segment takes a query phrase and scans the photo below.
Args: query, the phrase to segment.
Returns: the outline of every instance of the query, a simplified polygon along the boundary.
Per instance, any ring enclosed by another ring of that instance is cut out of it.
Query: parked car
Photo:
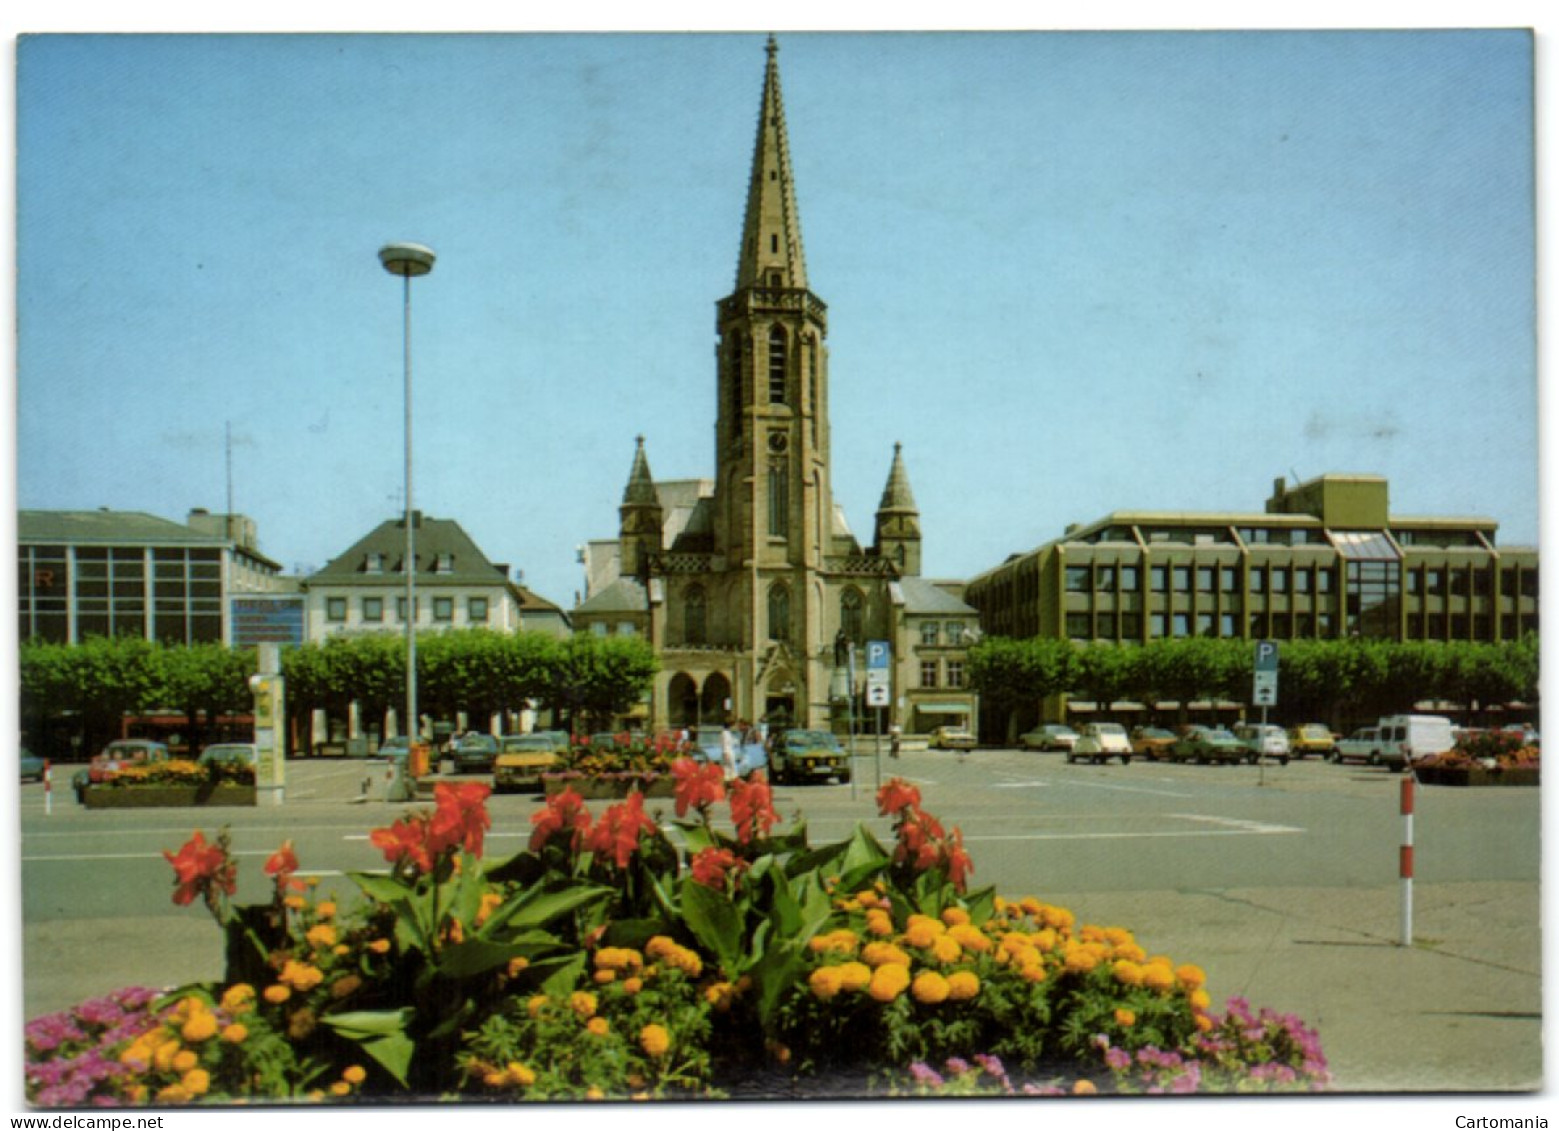
[[[457,741],[451,753],[451,758],[455,772],[460,773],[474,772],[483,773],[492,771],[499,749],[498,739],[489,734],[470,733],[463,736]]]
[[[1518,736],[1524,745],[1531,746],[1540,746],[1540,735],[1534,726],[1530,724],[1512,724],[1500,727],[1500,733]]]
[[[761,742],[742,743],[739,732],[733,729],[733,752],[736,776],[744,778],[757,771],[764,770],[768,767],[768,752]],[[695,747],[695,755],[704,761],[723,765],[723,746],[722,729],[718,727],[700,728]]]
[[[795,782],[834,778],[843,785],[851,781],[849,756],[834,735],[826,731],[809,729],[788,729],[773,734],[769,760],[775,782],[787,784]]]
[[[1284,766],[1288,763],[1290,756],[1290,746],[1287,734],[1280,725],[1244,723],[1235,727],[1233,733],[1255,756],[1252,761],[1267,758],[1276,760]]]
[[[1416,715],[1385,716],[1379,720],[1380,742],[1380,759],[1385,765],[1406,770],[1414,760],[1450,751],[1456,744],[1450,720],[1444,716]]]
[[[1137,727],[1131,733],[1131,748],[1134,756],[1150,758],[1156,760],[1168,759],[1177,737],[1173,732],[1163,728],[1151,727]]]
[[[1371,726],[1358,729],[1347,737],[1336,742],[1333,750],[1329,757],[1331,762],[1364,761],[1376,766],[1381,763],[1379,727]]]
[[[562,763],[551,738],[538,734],[503,736],[496,740],[497,747],[492,764],[495,792],[504,792],[526,786],[541,787],[541,774],[560,767]]]
[[[43,781],[45,767],[45,760],[32,754],[26,749],[22,748],[20,754],[21,765],[20,774],[20,781]]]
[[[147,763],[168,761],[170,757],[167,745],[154,740],[130,739],[112,741],[84,767],[76,772],[72,780],[72,787],[78,802],[84,802],[84,795],[89,785],[108,781],[127,766]]]
[[[1132,754],[1130,737],[1123,726],[1113,723],[1089,723],[1083,727],[1075,743],[1065,756],[1068,763],[1086,760],[1096,764],[1102,764],[1112,757],[1119,757],[1123,764],[1129,764]]]
[[[1020,744],[1024,749],[1045,752],[1070,750],[1078,739],[1079,735],[1073,728],[1063,724],[1043,724],[1020,737]]]
[[[1291,729],[1289,733],[1290,755],[1299,760],[1313,753],[1324,758],[1329,758],[1336,748],[1337,738],[1325,724],[1311,723],[1297,726]]]
[[[220,743],[209,745],[203,748],[197,760],[200,765],[242,765],[253,767],[258,764],[258,747],[251,743]]]
[[[936,727],[931,733],[928,742],[929,748],[940,749],[973,750],[977,744],[975,737],[965,727],[950,725]]]
[[[1171,759],[1177,762],[1194,761],[1200,764],[1211,762],[1254,762],[1257,756],[1226,728],[1191,724],[1171,748]]]
[[[383,740],[378,749],[378,757],[394,761],[404,761],[409,758],[410,748],[410,738],[406,736],[397,736]]]

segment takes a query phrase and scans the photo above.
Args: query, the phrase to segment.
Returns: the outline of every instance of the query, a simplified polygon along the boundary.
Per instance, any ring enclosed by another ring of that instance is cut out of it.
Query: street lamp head
[[[378,253],[382,264],[389,273],[405,277],[414,277],[428,274],[432,269],[435,259],[435,254],[432,249],[422,245],[413,243],[391,243],[381,248]]]

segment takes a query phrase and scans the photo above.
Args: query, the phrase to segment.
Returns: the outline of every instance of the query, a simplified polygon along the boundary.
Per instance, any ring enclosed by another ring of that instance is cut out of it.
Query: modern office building
[[[1482,517],[1412,517],[1390,514],[1387,481],[1379,476],[1328,474],[1292,487],[1279,478],[1263,512],[1231,513],[1117,511],[991,569],[970,580],[965,598],[978,609],[983,633],[1018,638],[1044,636],[1086,641],[1145,642],[1164,637],[1203,636],[1282,640],[1355,636],[1402,640],[1507,640],[1538,631],[1538,549],[1498,545],[1496,520]]]
[[[964,681],[964,655],[977,615],[960,597],[961,586],[921,579],[921,528],[902,453],[896,445],[869,548],[858,542],[832,496],[826,305],[809,288],[774,44],[770,39],[734,292],[718,304],[714,478],[656,482],[642,437],[637,444],[619,514],[618,539],[594,541],[582,552],[587,592],[571,614],[576,631],[641,634],[651,640],[663,663],[638,724],[657,727],[717,723],[728,717],[815,726],[842,726],[851,715],[898,724],[910,732],[970,720],[976,707]],[[860,692],[872,663],[876,669],[872,706]],[[847,684],[853,644],[858,678],[855,695]]]
[[[193,510],[184,524],[139,512],[102,510],[18,512],[19,639],[75,644],[93,636],[135,635],[167,644],[235,643],[232,602],[250,597],[281,598],[296,584],[282,577],[280,565],[259,551],[254,523],[246,517]]]

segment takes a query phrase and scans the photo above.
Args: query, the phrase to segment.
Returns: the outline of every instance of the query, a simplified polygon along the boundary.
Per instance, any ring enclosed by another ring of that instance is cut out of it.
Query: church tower
[[[921,535],[919,514],[904,466],[901,445],[895,442],[893,459],[888,480],[876,514],[874,553],[893,562],[900,576],[919,576],[921,572]]]
[[[620,517],[619,538],[620,570],[623,576],[644,580],[648,576],[653,556],[661,551],[664,514],[647,460],[642,434],[637,439],[637,447],[629,478],[619,510]]]

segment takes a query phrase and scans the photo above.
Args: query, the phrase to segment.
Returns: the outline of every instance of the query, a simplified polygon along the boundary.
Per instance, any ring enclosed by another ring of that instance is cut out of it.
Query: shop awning
[[[951,714],[968,715],[972,713],[972,706],[967,703],[944,703],[932,702],[930,703],[918,703],[914,706],[920,713],[935,714]]]

